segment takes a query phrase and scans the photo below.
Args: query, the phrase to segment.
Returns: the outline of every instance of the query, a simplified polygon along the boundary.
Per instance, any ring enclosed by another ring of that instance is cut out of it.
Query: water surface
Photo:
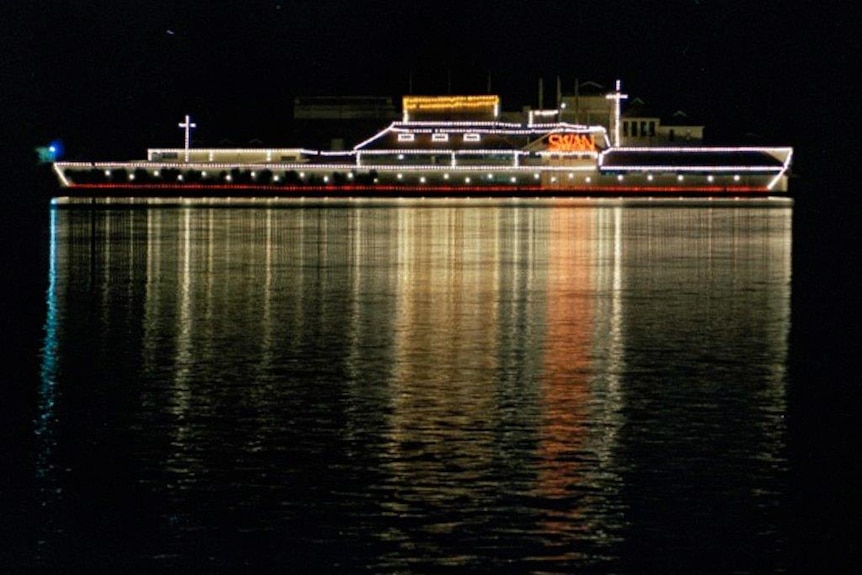
[[[45,330],[36,426],[39,498],[37,565],[93,566],[118,572],[242,571],[378,573],[779,572],[787,570],[784,506],[788,497],[786,398],[790,316],[791,206],[672,205],[632,206],[614,202],[470,203],[460,206],[417,203],[399,205],[372,204],[52,210]]]

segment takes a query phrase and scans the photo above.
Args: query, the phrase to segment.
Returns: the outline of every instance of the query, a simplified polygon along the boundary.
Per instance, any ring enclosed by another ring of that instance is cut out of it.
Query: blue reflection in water
[[[50,211],[50,231],[48,285],[46,297],[46,318],[44,330],[45,336],[42,354],[41,384],[39,396],[39,414],[35,431],[40,438],[39,463],[37,467],[38,476],[45,478],[51,465],[49,460],[53,442],[52,433],[52,422],[55,416],[56,390],[59,365],[59,325],[59,314],[57,296],[57,222],[58,212]]]

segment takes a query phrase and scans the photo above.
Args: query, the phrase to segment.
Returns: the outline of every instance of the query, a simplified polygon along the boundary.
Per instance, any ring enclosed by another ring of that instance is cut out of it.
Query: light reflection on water
[[[779,508],[785,495],[784,377],[789,323],[791,209],[782,208],[469,205],[463,206],[320,206],[295,209],[208,209],[54,210],[40,427],[45,494],[41,556],[45,563],[87,557],[146,570],[208,564],[222,568],[290,566],[322,571],[429,572],[453,570],[646,571],[708,564],[718,571],[772,572],[783,569]],[[81,549],[71,531],[102,540],[98,547]],[[83,506],[102,514],[98,520],[70,512]]]

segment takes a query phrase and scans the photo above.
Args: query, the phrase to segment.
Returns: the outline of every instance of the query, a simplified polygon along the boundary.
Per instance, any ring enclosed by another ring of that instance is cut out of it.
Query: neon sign
[[[596,151],[596,147],[594,138],[592,134],[574,134],[568,133],[566,134],[550,134],[548,137],[548,150],[555,152],[591,152]]]
[[[477,96],[404,96],[402,99],[403,105],[403,109],[410,112],[434,110],[456,111],[457,110],[474,110],[478,108],[486,108],[492,110],[496,110],[500,104],[500,100],[499,96],[493,95],[481,95]]]

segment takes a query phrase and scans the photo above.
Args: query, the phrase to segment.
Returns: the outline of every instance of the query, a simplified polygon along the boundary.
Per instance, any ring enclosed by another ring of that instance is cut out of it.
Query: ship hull
[[[359,168],[351,166],[267,165],[258,166],[195,164],[185,165],[126,163],[55,164],[55,170],[65,196],[148,197],[169,196],[220,197],[496,197],[689,196],[736,196],[786,194],[787,188],[787,172],[775,170],[758,172],[753,170],[722,173],[714,170],[695,173],[672,170],[653,172],[614,168],[604,171],[597,169],[516,169],[491,166],[473,166],[468,169],[442,169],[438,166],[385,167]]]

